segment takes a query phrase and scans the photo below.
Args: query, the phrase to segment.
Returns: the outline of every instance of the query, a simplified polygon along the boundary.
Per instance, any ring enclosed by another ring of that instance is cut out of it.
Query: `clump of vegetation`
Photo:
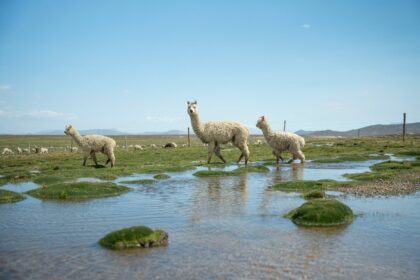
[[[238,175],[230,171],[212,170],[202,170],[194,173],[193,175],[197,177],[212,177],[227,176],[231,176]]]
[[[138,180],[134,180],[122,181],[119,183],[126,184],[132,184],[149,185],[155,184],[159,181],[152,179],[142,179]]]
[[[0,204],[8,203],[12,203],[20,201],[26,199],[26,197],[22,195],[22,194],[7,190],[0,189]]]
[[[168,243],[168,234],[164,231],[159,229],[153,230],[148,227],[144,226],[136,226],[134,227],[126,228],[112,232],[106,235],[106,236],[99,240],[99,244],[104,247],[111,249],[143,248],[153,247],[167,245]]]
[[[299,180],[283,182],[276,184],[270,188],[277,190],[289,192],[299,192],[311,190],[318,190],[333,189],[337,187],[348,183],[346,182],[340,182],[333,180],[327,179],[325,179],[321,180]]]
[[[246,166],[238,168],[232,171],[234,173],[244,173],[248,172],[257,173],[266,173],[270,171],[270,169],[263,165],[258,165],[254,166]]]
[[[299,207],[290,211],[290,212],[285,215],[286,218],[290,218],[295,224],[305,226],[336,226],[351,223],[354,217],[352,210],[346,205],[334,199],[314,199],[310,200]]]
[[[335,157],[321,158],[313,160],[313,162],[320,163],[338,163],[348,161],[357,161],[376,160],[384,160],[389,159],[389,155],[374,155],[376,156],[368,155],[340,155],[342,156]]]
[[[325,192],[318,190],[314,190],[306,193],[304,193],[303,197],[305,200],[318,199],[325,198],[326,196]]]
[[[154,179],[160,180],[169,179],[170,177],[169,175],[162,173],[158,174],[157,173],[154,177]]]
[[[88,199],[105,197],[116,196],[126,192],[131,191],[131,189],[126,187],[116,185],[116,184],[108,182],[68,182],[66,183],[58,183],[50,185],[45,184],[40,188],[32,190],[25,192],[29,195],[40,199],[51,200],[73,200]]]
[[[411,163],[412,162],[406,161],[400,161],[402,162],[396,161],[388,161],[380,163],[379,163],[372,166],[371,169],[375,171],[384,171],[410,169],[412,168]]]

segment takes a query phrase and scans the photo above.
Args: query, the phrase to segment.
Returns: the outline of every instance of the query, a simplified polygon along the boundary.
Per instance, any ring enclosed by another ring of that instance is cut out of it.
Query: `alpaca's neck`
[[[79,133],[77,130],[73,130],[75,131],[71,134],[71,136],[75,141],[77,144],[77,145],[81,147],[82,146],[83,138]]]
[[[204,137],[204,129],[199,117],[198,114],[193,114],[195,115],[190,115],[191,120],[191,124],[194,131],[196,135],[199,139],[203,141]]]
[[[263,134],[266,140],[269,141],[272,137],[274,134],[269,124],[267,123],[266,122],[265,126],[262,127]]]

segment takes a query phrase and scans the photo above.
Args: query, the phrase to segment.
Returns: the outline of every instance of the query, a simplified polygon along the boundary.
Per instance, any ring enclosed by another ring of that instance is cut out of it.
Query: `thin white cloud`
[[[21,118],[42,119],[54,119],[73,120],[78,119],[77,115],[73,113],[69,113],[59,112],[48,110],[34,110],[26,112],[18,111],[6,111],[0,110],[0,116],[4,117],[13,118]]]
[[[307,29],[311,28],[311,25],[306,23],[304,24],[300,27]]]
[[[145,119],[148,122],[165,123],[174,123],[179,121],[179,119],[168,117],[160,117],[150,116],[146,116]]]
[[[11,85],[0,85],[0,91],[6,91],[11,89]]]

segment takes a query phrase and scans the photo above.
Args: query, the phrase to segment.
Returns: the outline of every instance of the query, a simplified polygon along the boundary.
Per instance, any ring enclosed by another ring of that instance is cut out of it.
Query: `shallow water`
[[[371,162],[328,164],[316,164],[308,162],[303,166],[299,164],[283,165],[278,169],[273,166],[268,174],[250,173],[239,176],[208,178],[195,178],[192,174],[197,170],[168,174],[172,177],[149,186],[129,185],[135,190],[117,197],[78,202],[44,202],[30,197],[19,203],[0,205],[0,279],[116,279],[219,279],[299,279],[303,278],[330,279],[363,279],[367,278],[390,279],[418,279],[420,272],[420,210],[420,193],[409,196],[386,198],[359,198],[342,195],[338,192],[330,192],[350,206],[358,216],[350,226],[330,229],[310,229],[297,226],[281,216],[304,202],[298,194],[272,191],[267,187],[283,180],[328,178],[342,180],[341,174],[367,171]],[[98,240],[110,231],[134,225],[147,225],[151,227],[164,229],[170,234],[168,247],[120,252],[103,249],[97,244]],[[3,188],[21,192],[36,187],[32,182],[18,185],[7,185]],[[115,180],[151,179],[154,174],[139,174]],[[231,170],[238,166],[233,165],[226,168]]]

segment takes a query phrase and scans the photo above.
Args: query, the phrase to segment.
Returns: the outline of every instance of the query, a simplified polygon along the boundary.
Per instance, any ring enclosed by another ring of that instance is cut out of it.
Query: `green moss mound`
[[[0,189],[0,204],[9,203],[13,203],[26,199],[23,195],[12,191]]]
[[[334,188],[344,184],[344,182],[340,182],[333,180],[328,179],[325,179],[321,180],[299,180],[283,182],[276,184],[272,187],[272,189],[277,190],[288,192],[292,192],[294,191],[299,192],[313,190],[322,190],[330,188]]]
[[[321,198],[325,198],[326,196],[325,192],[318,190],[312,190],[314,191],[310,191],[304,194],[303,197],[306,200],[317,199]]]
[[[105,197],[116,196],[126,192],[131,191],[131,189],[126,187],[115,185],[117,184],[106,182],[69,182],[67,183],[59,183],[51,185],[44,185],[40,188],[32,190],[25,192],[29,195],[40,199],[51,200],[69,200],[88,199]]]
[[[215,171],[209,170],[202,170],[194,173],[193,175],[197,177],[210,177],[227,176],[234,176],[237,174],[228,171],[224,171],[216,170]]]
[[[126,228],[112,232],[106,235],[106,236],[99,240],[99,244],[104,247],[111,249],[143,248],[153,247],[167,245],[168,243],[168,234],[164,231],[159,229],[153,230],[148,227],[144,226],[133,226],[135,227]]]
[[[320,163],[338,163],[348,161],[357,161],[376,160],[384,160],[389,159],[389,155],[379,155],[375,156],[369,155],[342,155],[338,157],[328,158],[321,158],[313,160],[313,162]]]
[[[154,179],[160,180],[169,179],[170,177],[169,175],[162,173],[160,174],[156,174],[154,177]]]
[[[352,210],[346,205],[334,199],[314,199],[310,200],[299,207],[289,212],[285,217],[290,218],[295,224],[305,226],[335,226],[347,224],[351,223],[354,217]]]
[[[133,184],[148,185],[155,184],[159,181],[151,179],[141,179],[139,180],[134,180],[122,181],[119,183],[126,184]]]
[[[408,161],[403,161],[401,162],[397,161],[388,161],[380,163],[379,163],[372,166],[371,169],[375,171],[384,171],[389,170],[387,171],[398,170],[411,169],[412,167],[410,162]]]
[[[246,166],[238,168],[232,171],[234,173],[244,173],[248,172],[257,173],[266,173],[270,171],[271,170],[267,167],[263,165],[258,165],[256,166]]]
[[[393,177],[393,173],[385,172],[378,173],[374,172],[366,172],[362,173],[358,173],[344,174],[343,176],[350,179],[357,181],[372,181],[381,179],[382,180],[387,180],[392,178]]]

